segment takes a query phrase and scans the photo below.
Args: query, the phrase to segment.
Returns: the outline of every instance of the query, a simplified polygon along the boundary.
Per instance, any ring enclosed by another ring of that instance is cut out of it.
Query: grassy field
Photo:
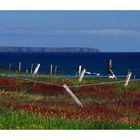
[[[84,78],[80,84],[77,82],[77,78],[58,78],[52,77],[48,78],[42,77],[33,77],[29,79],[34,80],[43,81],[44,83],[39,83],[31,81],[20,79],[4,77],[0,77],[0,129],[140,129],[140,81],[133,81],[129,83],[128,87],[124,87],[124,83],[111,84],[107,84],[90,86],[79,86],[81,85],[90,84],[94,84],[104,82],[112,82],[121,80],[125,79],[120,79],[114,80],[110,79]],[[71,97],[65,90],[62,86],[49,85],[45,84],[46,83],[50,83],[62,85],[65,83],[69,86],[77,86],[75,87],[70,87],[70,88],[84,106],[83,108],[77,105]]]
[[[109,121],[100,121],[96,120],[84,122],[77,121],[73,121],[68,119],[64,119],[55,117],[46,117],[29,112],[26,112],[14,110],[4,109],[0,109],[0,129],[17,129],[15,130],[22,129],[63,129],[61,130],[66,129],[140,129],[140,126],[136,125],[123,124]]]

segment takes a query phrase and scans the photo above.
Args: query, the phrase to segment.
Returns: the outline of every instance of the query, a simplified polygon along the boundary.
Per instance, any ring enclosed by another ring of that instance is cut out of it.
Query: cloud
[[[140,35],[140,31],[133,30],[121,29],[97,29],[99,30],[95,29],[56,29],[52,30],[46,30],[32,33],[34,34],[41,35],[109,35],[120,36],[124,35],[122,36],[135,36]]]
[[[140,32],[134,31],[136,30],[131,30],[117,29],[100,29],[98,30],[89,30],[81,31],[86,34],[91,34],[106,35],[135,35],[139,34],[140,36]]]
[[[125,35],[129,36],[140,35],[140,32],[138,31],[132,30],[116,29],[97,29],[99,30],[93,29],[87,29],[89,30],[85,29],[57,29],[55,30],[49,30],[45,31],[44,29],[44,31],[34,32],[34,34],[43,35],[112,35],[116,36],[114,35],[119,36],[124,35],[125,37]]]
[[[125,36],[129,36],[140,35],[140,31],[135,30],[131,29],[114,29],[116,28],[112,29],[111,28],[103,29],[55,29],[39,28],[29,28],[31,27],[27,28],[1,28],[0,26],[0,33],[11,34],[22,34],[39,35],[107,35],[122,36],[122,35]]]

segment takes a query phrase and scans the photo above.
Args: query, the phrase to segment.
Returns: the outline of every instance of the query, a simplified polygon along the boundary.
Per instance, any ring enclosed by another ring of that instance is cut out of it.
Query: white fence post
[[[112,69],[112,59],[110,59],[109,62],[109,68]]]
[[[116,77],[112,70],[110,69],[111,74],[112,74],[111,78],[116,78]]]
[[[80,75],[82,67],[83,66],[79,65],[78,74]]]
[[[31,68],[30,72],[32,75],[33,71],[33,64],[31,64]]]
[[[26,69],[26,74],[28,74],[28,69]]]
[[[37,64],[37,65],[33,73],[33,75],[37,74],[38,70],[39,70],[40,64]]]
[[[132,75],[131,71],[130,73],[129,71],[128,74],[126,78],[124,86],[127,86]]]
[[[9,71],[11,71],[11,66],[12,64],[10,62],[9,67]]]
[[[57,65],[55,65],[55,74],[57,74]]]
[[[116,77],[112,70],[112,59],[110,59],[108,65],[108,70],[109,74],[108,72],[109,78],[116,78]]]
[[[50,68],[50,75],[52,75],[52,73],[53,65],[51,63]]]
[[[84,68],[80,74],[78,81],[81,82],[83,78],[86,71],[86,68],[85,70]]]
[[[71,90],[69,88],[65,83],[63,86],[63,87],[71,96],[76,103],[80,106],[83,107],[82,103],[81,103]]]
[[[21,62],[19,62],[19,73],[21,70]]]

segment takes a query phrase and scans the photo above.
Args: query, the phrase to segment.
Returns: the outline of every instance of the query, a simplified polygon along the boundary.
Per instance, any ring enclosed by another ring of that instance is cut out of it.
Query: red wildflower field
[[[21,110],[26,112],[30,111],[45,116],[60,117],[58,118],[68,119],[76,121],[88,121],[95,120],[108,121],[112,121],[121,123],[134,124],[140,125],[140,113],[139,115],[140,107],[140,91],[138,87],[132,88],[133,84],[128,87],[129,88],[124,88],[123,85],[117,84],[119,85],[104,85],[73,87],[70,88],[77,97],[80,100],[84,107],[83,108],[79,107],[65,90],[63,87],[41,83],[31,82],[23,80],[16,80],[18,79],[3,77],[5,78],[0,78],[0,89],[6,91],[2,93],[4,94],[0,94],[0,107],[3,108]],[[25,98],[20,98],[22,92],[23,92],[22,96]],[[30,99],[30,96],[35,97]],[[136,83],[137,85],[140,83]],[[38,100],[38,96],[40,97]]]

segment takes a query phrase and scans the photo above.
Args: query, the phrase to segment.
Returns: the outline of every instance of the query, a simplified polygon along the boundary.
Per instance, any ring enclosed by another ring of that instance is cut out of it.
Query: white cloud
[[[140,36],[140,32],[134,31],[136,30],[131,30],[117,29],[101,29],[97,30],[87,30],[83,31],[85,30],[81,31],[86,34],[94,34],[105,35],[109,34],[108,35],[112,34],[110,35],[135,35],[139,34]]]
[[[111,35],[122,36],[120,35],[128,36],[132,35],[132,36],[136,35],[140,35],[140,31],[133,30],[127,29],[114,29],[116,28],[112,29],[110,28],[104,29],[55,29],[39,28],[1,28],[0,26],[0,33],[20,34],[24,34],[41,35]]]
[[[60,30],[55,29],[57,30],[52,30],[44,31],[46,30],[38,32],[34,32],[34,34],[38,34],[42,35],[40,34],[45,35],[45,34],[47,35],[51,34],[54,35],[52,34],[56,35],[54,34],[67,35],[75,35],[73,34],[78,35],[114,35],[118,36],[123,35],[129,35],[127,36],[133,35],[131,36],[136,35],[140,35],[140,32],[138,31],[133,30],[117,29],[97,29],[99,30],[95,29],[87,29],[89,30],[83,29],[61,29],[63,30],[59,29]]]

